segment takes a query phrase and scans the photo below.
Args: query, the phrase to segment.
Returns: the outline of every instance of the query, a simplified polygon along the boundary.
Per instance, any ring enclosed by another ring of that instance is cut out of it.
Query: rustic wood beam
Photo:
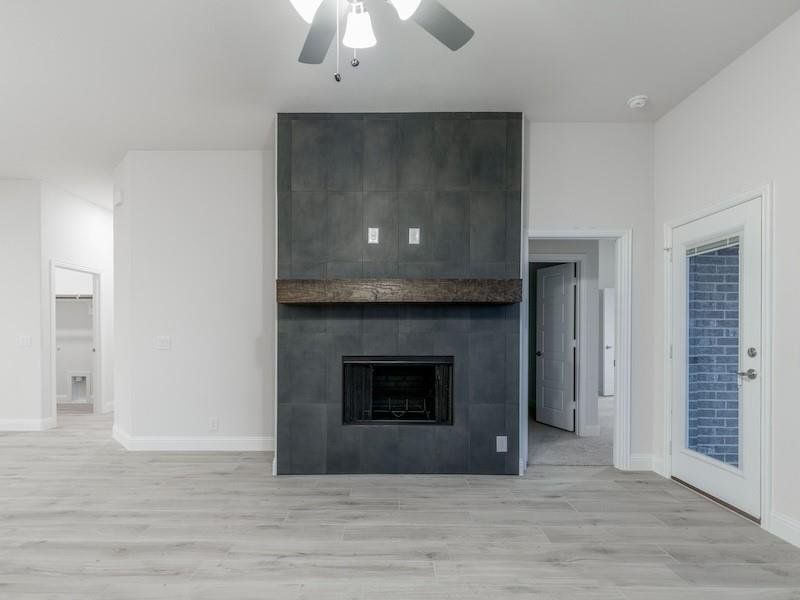
[[[277,284],[277,302],[283,304],[385,303],[392,304],[419,303],[442,304],[450,303],[471,304],[513,304],[522,302],[522,281],[518,279],[332,279],[328,280],[278,279]]]

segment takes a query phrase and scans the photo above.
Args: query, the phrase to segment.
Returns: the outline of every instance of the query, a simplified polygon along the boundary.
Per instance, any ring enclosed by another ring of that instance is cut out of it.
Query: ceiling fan
[[[410,18],[443,44],[455,52],[463,46],[474,36],[474,31],[437,0],[387,0],[396,10],[399,18],[404,21]],[[307,64],[322,64],[338,31],[340,0],[290,0],[301,17],[311,26],[298,61]],[[346,0],[348,8],[346,30],[341,44],[355,50],[374,46],[377,42],[372,29],[371,18],[364,5],[364,0]],[[358,60],[354,59],[353,66],[357,65]]]

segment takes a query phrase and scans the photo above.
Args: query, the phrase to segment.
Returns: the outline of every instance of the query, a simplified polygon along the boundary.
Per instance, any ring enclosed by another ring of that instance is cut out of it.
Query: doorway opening
[[[615,350],[613,342],[616,257],[616,242],[611,240],[532,239],[529,257],[529,338],[531,342],[529,357],[529,464],[558,465],[613,465]]]
[[[53,413],[59,421],[66,416],[82,416],[102,413],[100,344],[99,293],[99,274],[81,268],[57,264],[52,265],[52,300],[51,304],[52,324],[52,377]]]

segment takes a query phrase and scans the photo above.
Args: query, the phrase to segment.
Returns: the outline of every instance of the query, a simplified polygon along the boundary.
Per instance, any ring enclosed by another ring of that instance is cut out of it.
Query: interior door
[[[575,351],[576,347],[575,328],[575,306],[576,290],[575,265],[570,263],[537,270],[537,325],[535,354],[536,358],[536,421],[569,431],[575,431]]]
[[[757,199],[673,229],[672,268],[672,431],[671,454],[673,476],[757,518],[761,516],[761,462],[760,451],[761,387],[760,383],[762,335],[761,327],[762,243],[761,200]]]
[[[616,298],[615,289],[610,288],[601,290],[602,330],[602,377],[601,394],[604,396],[615,396],[615,342],[616,320]]]

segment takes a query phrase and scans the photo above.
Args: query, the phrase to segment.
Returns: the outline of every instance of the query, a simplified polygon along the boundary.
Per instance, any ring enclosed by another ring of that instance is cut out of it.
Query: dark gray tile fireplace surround
[[[516,474],[518,470],[518,413],[519,305],[383,305],[366,303],[350,305],[278,305],[278,375],[277,474],[374,473],[443,473]],[[522,121],[520,113],[411,113],[407,114],[280,114],[278,120],[278,277],[284,279],[391,278],[520,278]],[[343,356],[445,356],[453,358],[452,424],[409,423],[343,424]],[[420,245],[409,245],[408,228],[421,228]],[[496,436],[508,436],[508,453],[496,452]],[[379,244],[367,244],[367,229],[380,228]]]

